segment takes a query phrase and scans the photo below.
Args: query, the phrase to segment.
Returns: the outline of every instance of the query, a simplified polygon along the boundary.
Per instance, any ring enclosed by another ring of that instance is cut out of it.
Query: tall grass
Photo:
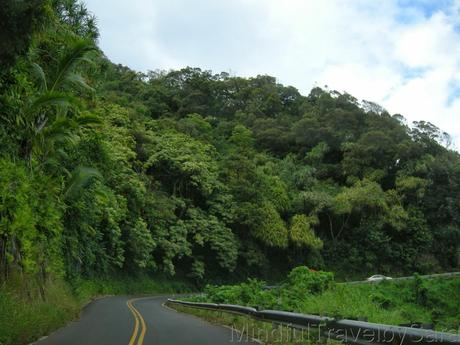
[[[433,324],[437,330],[452,332],[460,332],[460,278],[424,280],[416,276],[412,280],[396,281],[385,281],[375,284],[338,284],[331,281],[322,285],[318,283],[325,277],[323,272],[311,272],[304,270],[296,279],[292,279],[292,273],[286,282],[276,289],[267,291],[263,289],[264,283],[253,280],[235,286],[207,286],[204,294],[193,299],[218,303],[229,303],[252,306],[258,308],[291,311],[340,318],[364,318],[371,322],[395,325],[413,323],[426,323]]]
[[[62,326],[68,321],[78,315],[79,305],[74,297],[71,293],[69,287],[60,282],[51,282],[46,288],[45,299],[35,296],[24,296],[9,285],[0,288],[0,345],[13,345],[25,344],[51,332],[53,330]]]
[[[352,285],[338,284],[318,295],[309,296],[302,300],[299,307],[300,311],[323,315],[336,316],[343,318],[351,318],[364,317],[373,322],[399,325],[418,322],[434,324],[437,329],[448,331],[460,331],[460,279],[446,279],[424,280],[421,285],[417,285],[417,280],[399,281],[388,281],[377,284]]]

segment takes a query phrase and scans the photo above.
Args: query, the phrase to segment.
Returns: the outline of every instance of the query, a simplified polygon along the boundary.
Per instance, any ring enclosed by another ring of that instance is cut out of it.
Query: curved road
[[[169,345],[215,345],[236,343],[247,344],[257,344],[241,340],[239,335],[226,328],[210,324],[193,316],[181,314],[162,305],[168,297],[156,297],[135,298],[123,297],[108,297],[93,302],[84,309],[79,320],[71,322],[68,326],[59,330],[48,337],[34,344],[38,345]]]

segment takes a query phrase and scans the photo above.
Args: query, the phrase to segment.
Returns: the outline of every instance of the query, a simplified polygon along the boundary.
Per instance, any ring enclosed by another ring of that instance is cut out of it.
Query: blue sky
[[[431,16],[440,10],[445,11],[449,11],[454,4],[454,0],[399,0],[397,3],[399,7],[403,8],[415,9],[421,11],[427,17]]]
[[[160,69],[168,70],[191,66],[218,72],[224,71],[243,76],[254,76],[258,74],[271,74],[284,84],[293,85],[305,94],[315,85],[348,92],[358,98],[377,102],[393,113],[401,113],[410,122],[418,120],[430,121],[453,136],[459,148],[460,140],[460,0],[230,0],[132,0],[128,1],[86,0],[87,7],[97,16],[101,33],[100,44],[107,56],[113,61],[141,71]]]

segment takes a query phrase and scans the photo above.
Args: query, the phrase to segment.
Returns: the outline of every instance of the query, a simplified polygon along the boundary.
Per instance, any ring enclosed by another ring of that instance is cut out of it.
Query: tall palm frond
[[[101,119],[98,117],[94,115],[88,114],[84,114],[86,115],[79,116],[75,118],[76,123],[81,127],[85,127],[89,125],[97,124],[101,124]]]
[[[95,90],[90,86],[88,85],[82,75],[75,73],[69,73],[67,77],[66,78],[66,83],[70,84],[85,90],[93,92]]]
[[[64,194],[64,198],[68,199],[73,197],[77,195],[79,191],[86,187],[92,179],[96,178],[100,178],[102,177],[98,170],[93,168],[85,167],[77,167],[71,174],[66,184]]]
[[[91,123],[96,123],[95,119],[85,116],[81,117],[77,116],[81,103],[69,91],[76,87],[92,90],[81,75],[76,71],[81,62],[92,63],[88,55],[97,49],[92,41],[81,39],[75,39],[58,61],[55,73],[49,78],[41,66],[37,64],[32,64],[31,69],[40,93],[26,105],[16,119],[17,124],[21,126],[24,137],[21,141],[21,153],[31,162],[32,154],[36,154],[41,164],[46,164],[46,160],[52,159],[52,155],[57,153],[58,149],[75,143],[80,128]]]
[[[93,51],[98,50],[92,41],[81,39],[77,39],[68,50],[66,54],[60,59],[58,67],[57,72],[51,85],[50,91],[58,90],[58,89],[62,88],[64,84],[69,83],[75,83],[75,81],[83,78],[77,78],[73,71],[77,64],[82,63],[80,62],[92,63],[92,60],[88,58],[88,54]]]
[[[42,67],[36,63],[32,63],[31,68],[32,74],[35,78],[37,82],[37,85],[40,91],[43,92],[47,91],[48,87],[45,73]]]
[[[35,114],[41,110],[46,107],[66,107],[66,108],[74,106],[78,106],[79,103],[77,99],[67,93],[51,91],[43,93],[32,101],[30,105],[26,109],[25,114]]]
[[[35,156],[42,157],[42,163],[46,163],[47,160],[52,159],[61,148],[75,145],[78,140],[78,125],[74,120],[64,116],[59,116],[41,131],[35,133],[33,144]]]

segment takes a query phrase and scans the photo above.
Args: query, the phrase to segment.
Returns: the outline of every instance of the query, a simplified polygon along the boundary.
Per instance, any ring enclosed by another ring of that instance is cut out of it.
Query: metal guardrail
[[[443,273],[427,275],[420,275],[419,277],[423,279],[447,278],[460,277],[460,272],[451,272],[447,273]],[[365,280],[361,281],[342,282],[339,284],[369,284],[378,283],[382,281],[372,281]],[[409,280],[414,279],[414,276],[408,276],[404,277],[395,277],[390,280],[391,281],[398,281]]]
[[[384,345],[407,345],[411,344],[430,345],[434,343],[438,345],[460,345],[460,335],[456,334],[416,328],[396,326],[358,321],[344,319],[340,320],[328,317],[273,310],[265,310],[259,311],[254,308],[236,305],[205,303],[199,303],[168,299],[167,303],[202,309],[232,313],[247,316],[262,321],[285,326],[295,329],[307,330],[314,329],[325,338],[341,341],[348,344],[367,345],[373,344]]]
[[[446,273],[442,273],[427,275],[420,275],[419,277],[423,279],[428,279],[443,278],[447,279],[449,278],[460,277],[460,272],[450,272]],[[350,285],[359,284],[376,284],[380,283],[386,279],[381,280],[369,281],[368,280],[356,281],[352,281],[338,282],[338,284]],[[414,279],[414,275],[410,276],[389,278],[389,281],[398,281],[409,280]],[[266,285],[262,288],[265,290],[272,290],[277,289],[281,287],[281,285]]]

